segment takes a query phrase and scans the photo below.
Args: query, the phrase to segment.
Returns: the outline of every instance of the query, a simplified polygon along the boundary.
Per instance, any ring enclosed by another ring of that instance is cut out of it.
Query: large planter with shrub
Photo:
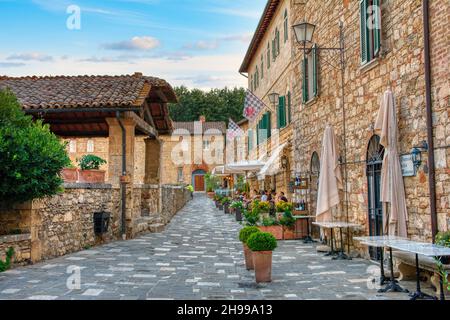
[[[280,219],[279,218],[280,223],[283,227],[283,239],[286,240],[295,240],[295,220],[291,212],[290,211],[286,211]]]
[[[271,226],[260,226],[259,228],[261,232],[264,232],[272,234],[275,238],[277,240],[283,240],[283,227],[279,225],[273,225]]]
[[[255,278],[257,283],[266,282],[272,282],[272,252],[277,246],[277,242],[274,236],[270,233],[258,232],[259,233],[254,233],[248,238],[247,243],[250,250],[252,250],[253,260],[255,271]]]
[[[105,182],[105,178],[106,172],[102,170],[80,170],[78,176],[78,182],[81,183],[103,183]]]
[[[295,229],[296,228],[292,227],[283,226],[283,240],[295,240],[296,238],[295,233]]]
[[[78,169],[76,168],[64,168],[61,172],[61,176],[65,183],[76,183],[78,180]]]
[[[244,205],[242,201],[235,201],[231,203],[230,208],[233,209],[235,216],[237,222],[239,222],[243,220],[242,218],[242,214],[244,207]]]
[[[260,232],[258,228],[253,226],[242,228],[239,234],[239,239],[243,244],[243,248],[245,260],[246,269],[249,270],[254,270],[254,268],[252,252],[247,245],[247,241],[250,236],[255,233],[259,233]]]
[[[79,170],[78,175],[78,183],[105,183],[105,178],[106,173],[104,170],[100,170],[100,166],[107,163],[104,159],[101,158],[94,155],[85,155],[78,161],[81,170]]]

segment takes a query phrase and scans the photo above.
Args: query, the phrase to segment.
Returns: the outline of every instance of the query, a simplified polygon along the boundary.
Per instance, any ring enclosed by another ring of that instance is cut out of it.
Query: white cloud
[[[112,43],[102,45],[103,48],[111,50],[138,50],[147,51],[156,48],[160,46],[160,41],[154,37],[146,36],[141,37],[136,36],[129,40]]]
[[[46,62],[53,61],[53,57],[52,56],[37,52],[28,52],[26,53],[14,54],[7,57],[6,60],[25,61],[37,61]]]
[[[219,47],[219,43],[217,40],[207,41],[201,40],[193,43],[189,43],[183,46],[183,49],[194,50],[213,50],[218,48]]]

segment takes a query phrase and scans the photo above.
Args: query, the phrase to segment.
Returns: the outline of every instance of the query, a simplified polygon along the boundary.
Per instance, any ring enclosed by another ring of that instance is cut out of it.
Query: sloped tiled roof
[[[133,75],[111,76],[87,76],[23,77],[19,78],[5,77],[0,77],[0,89],[8,88],[14,92],[22,106],[26,110],[57,109],[80,108],[115,108],[140,107],[148,96],[152,88],[157,88],[162,90],[170,102],[176,102],[176,97],[171,86],[164,80],[152,77],[146,77],[139,73]]]
[[[204,133],[209,130],[218,130],[223,134],[227,133],[226,132],[226,123],[224,122],[204,122],[202,123],[203,133]],[[173,122],[173,124],[174,130],[181,129],[187,130],[188,131],[192,134],[194,134],[194,126],[195,122]]]

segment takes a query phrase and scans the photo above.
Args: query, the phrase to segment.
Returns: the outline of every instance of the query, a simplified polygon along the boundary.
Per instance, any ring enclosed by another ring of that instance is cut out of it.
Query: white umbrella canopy
[[[383,212],[384,230],[385,234],[407,237],[407,230],[408,214],[406,205],[404,184],[401,166],[398,151],[398,131],[395,100],[391,90],[387,90],[383,96],[380,109],[377,116],[375,124],[375,132],[380,135],[381,139],[380,143],[385,147],[385,152],[383,162],[381,181],[381,202],[391,205],[389,213],[385,204]]]
[[[317,199],[317,209],[316,214],[318,222],[327,222],[332,221],[331,209],[340,203],[339,190],[343,188],[342,179],[339,163],[339,152],[335,134],[332,126],[326,126],[322,146],[322,153],[321,155],[322,159],[320,171],[318,192]]]
[[[288,143],[284,143],[276,148],[273,152],[271,156],[258,174],[258,179],[262,180],[266,176],[271,176],[276,174],[280,172],[281,167],[280,160],[280,155]]]
[[[264,163],[260,161],[256,160],[252,160],[250,161],[243,161],[226,165],[226,170],[232,173],[236,173],[236,174],[240,173],[244,174],[245,173],[253,172],[257,172],[261,170],[264,166]]]

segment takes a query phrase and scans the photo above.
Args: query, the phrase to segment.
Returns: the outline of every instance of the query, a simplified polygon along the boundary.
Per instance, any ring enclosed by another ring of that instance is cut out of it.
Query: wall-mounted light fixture
[[[428,145],[426,141],[422,141],[421,145],[413,147],[411,151],[412,160],[416,169],[420,168],[420,167],[422,164],[422,152],[427,152],[429,149]]]

